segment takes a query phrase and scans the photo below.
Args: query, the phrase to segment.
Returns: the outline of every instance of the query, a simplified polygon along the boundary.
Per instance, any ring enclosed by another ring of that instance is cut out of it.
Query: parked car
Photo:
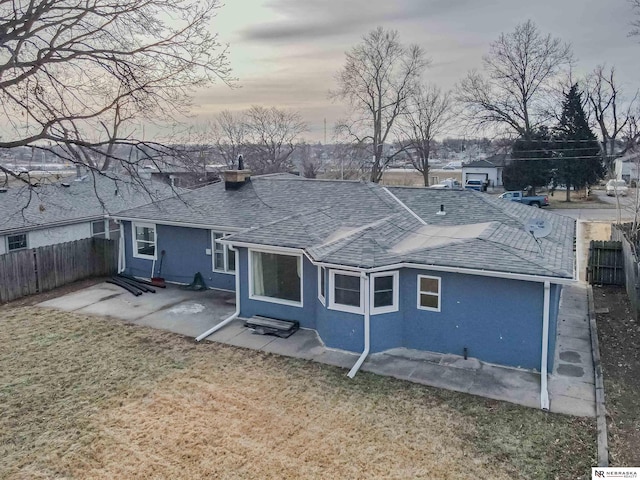
[[[626,182],[623,180],[618,180],[612,179],[607,182],[606,187],[606,196],[615,196],[617,195],[622,196],[626,196],[628,193],[628,188]]]
[[[475,190],[478,191],[483,192],[481,191],[486,191],[486,185],[484,181],[475,179],[470,179],[472,180],[468,180],[465,184],[465,189]]]
[[[549,205],[548,196],[527,196],[523,195],[523,192],[517,191],[509,191],[500,195],[499,198],[517,202],[532,206],[537,208],[544,207]]]
[[[449,162],[448,164],[443,167],[442,166],[442,170],[458,170],[462,168],[462,162]]]
[[[439,183],[428,188],[441,189],[461,189],[462,187],[461,183],[457,180],[453,178],[448,178],[444,180],[443,180]]]

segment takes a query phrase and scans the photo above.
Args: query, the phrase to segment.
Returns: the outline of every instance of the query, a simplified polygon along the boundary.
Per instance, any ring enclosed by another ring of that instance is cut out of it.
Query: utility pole
[[[327,121],[325,116],[324,121],[324,145],[328,144],[327,143]]]

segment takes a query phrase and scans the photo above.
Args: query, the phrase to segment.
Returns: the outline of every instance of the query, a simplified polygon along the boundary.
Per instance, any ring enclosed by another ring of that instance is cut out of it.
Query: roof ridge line
[[[407,211],[423,225],[428,225],[426,221],[420,217],[417,213],[412,210],[403,202],[396,196],[390,191],[389,191],[387,187],[382,187],[383,190],[389,195],[401,206]]]

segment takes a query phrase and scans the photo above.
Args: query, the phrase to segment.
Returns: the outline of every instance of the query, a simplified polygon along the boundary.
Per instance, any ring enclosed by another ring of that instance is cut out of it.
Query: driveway
[[[136,297],[116,286],[104,283],[45,302],[37,306],[111,317],[137,324],[170,331],[195,338],[235,312],[234,294],[211,290],[194,292],[173,286]],[[457,391],[536,408],[540,408],[540,374],[535,372],[490,364],[471,358],[399,348],[371,355],[363,365],[362,370],[426,385]],[[550,411],[580,416],[595,416],[595,391],[593,385],[593,365],[591,360],[588,325],[587,296],[584,286],[563,288],[560,310],[555,367],[549,381]],[[211,335],[208,340],[269,353],[305,359],[349,369],[358,359],[358,354],[326,348],[314,330],[301,329],[289,338],[255,334],[244,326],[244,320],[238,319]]]

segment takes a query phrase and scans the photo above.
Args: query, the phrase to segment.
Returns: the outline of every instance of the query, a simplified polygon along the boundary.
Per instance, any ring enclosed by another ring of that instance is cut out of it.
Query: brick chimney
[[[225,190],[236,190],[240,188],[245,184],[250,181],[251,171],[247,169],[244,169],[243,159],[242,155],[239,155],[238,160],[238,169],[234,170],[226,170],[222,172],[223,174],[225,185]]]

